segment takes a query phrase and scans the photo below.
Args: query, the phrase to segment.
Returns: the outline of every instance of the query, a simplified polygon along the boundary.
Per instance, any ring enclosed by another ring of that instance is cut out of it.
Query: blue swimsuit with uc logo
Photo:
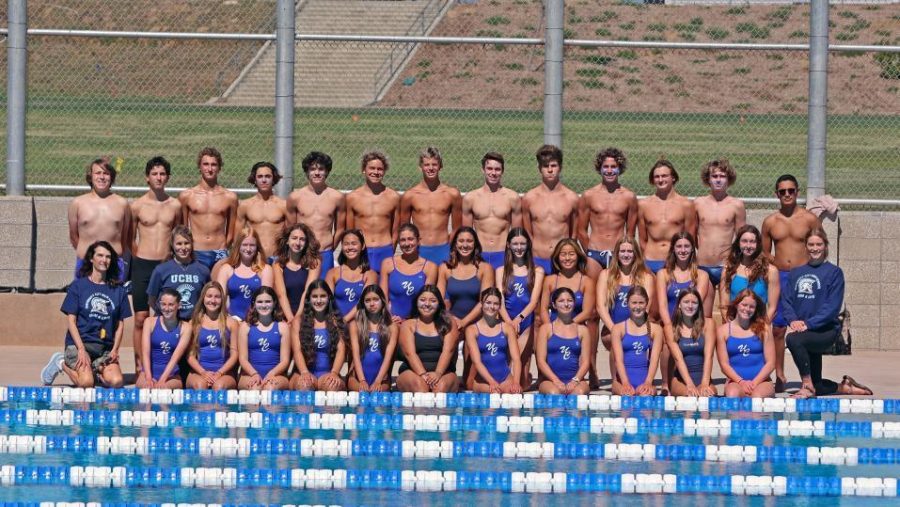
[[[198,336],[199,345],[198,360],[201,365],[205,370],[214,372],[219,370],[229,358],[230,354],[230,347],[224,346],[219,329],[209,329],[201,327]]]
[[[261,330],[259,323],[251,327],[248,334],[248,359],[250,363],[260,376],[264,378],[269,372],[275,366],[280,362],[280,353],[282,336],[280,334],[277,322],[273,322],[268,330]]]
[[[312,372],[317,378],[331,371],[331,361],[330,354],[332,337],[326,328],[314,328],[315,354],[315,363]]]
[[[631,315],[627,303],[627,295],[633,286],[629,285],[619,285],[614,301],[612,302],[610,316],[614,324],[617,324],[626,320]]]
[[[150,344],[151,374],[153,378],[158,380],[168,364],[175,349],[179,341],[181,326],[180,322],[171,330],[166,330],[163,325],[161,318],[157,318],[156,322],[150,336]],[[176,363],[170,373],[170,378],[177,378],[179,371],[178,365]]]
[[[553,324],[551,324],[551,335],[548,340],[547,345],[547,364],[556,376],[563,382],[568,382],[576,376],[579,368],[579,362],[581,350],[581,343],[578,336],[572,337],[564,337],[557,335],[553,329]]]
[[[390,304],[391,314],[398,317],[405,319],[409,318],[412,308],[414,295],[426,284],[425,266],[428,261],[423,258],[421,268],[417,273],[409,275],[402,273],[397,269],[395,259],[391,258],[394,264],[394,268],[388,276],[388,295]]]
[[[633,388],[645,382],[649,371],[650,361],[650,355],[652,344],[649,334],[641,335],[633,335],[628,332],[628,320],[625,324],[624,336],[622,338],[623,360],[624,365],[629,382]]]
[[[368,336],[367,345],[361,358],[363,373],[367,383],[371,385],[376,378],[384,361],[384,354],[381,345],[380,336],[378,332],[374,331],[369,331]]]
[[[337,306],[342,316],[346,316],[357,304],[361,295],[364,285],[364,277],[361,277],[359,281],[354,282],[343,279],[342,274],[343,265],[341,266],[338,278],[335,284],[334,291],[334,298]]]
[[[752,381],[759,373],[765,364],[764,349],[763,341],[755,334],[748,337],[734,337],[731,333],[731,323],[729,323],[729,335],[726,344],[726,348],[731,366],[740,377],[745,380]]]
[[[515,276],[514,274],[512,288],[504,294],[505,300],[505,307],[510,318],[514,319],[517,316],[527,307],[531,300],[531,294],[527,287],[528,276]],[[517,331],[520,335],[525,330],[532,326],[534,318],[533,311],[523,318]]]
[[[501,326],[496,335],[490,336],[483,334],[476,323],[478,349],[482,363],[496,382],[503,382],[510,375],[509,360],[509,354],[507,337],[504,334]]]
[[[252,277],[246,278],[240,277],[237,273],[233,273],[228,279],[226,288],[229,299],[228,312],[232,316],[245,320],[251,303],[252,292],[262,286],[262,281],[258,274],[254,273]]]

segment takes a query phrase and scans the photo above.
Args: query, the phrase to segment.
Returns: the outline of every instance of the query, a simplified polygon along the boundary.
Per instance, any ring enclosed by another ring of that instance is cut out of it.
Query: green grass
[[[143,162],[161,153],[173,162],[172,186],[186,186],[196,182],[195,155],[203,145],[219,146],[225,158],[223,181],[226,185],[247,188],[246,172],[256,161],[272,159],[274,130],[273,109],[204,107],[141,102],[65,101],[56,102],[32,98],[27,117],[27,179],[29,183],[81,184],[84,163],[102,153],[126,160],[117,185],[143,185]],[[658,155],[671,159],[681,174],[680,190],[689,196],[702,193],[698,175],[702,163],[717,156],[728,156],[740,173],[734,193],[741,196],[770,196],[773,179],[787,171],[805,178],[806,138],[805,115],[613,113],[566,113],[564,117],[565,182],[579,191],[598,182],[591,163],[597,150],[611,144],[623,148],[629,156],[629,169],[623,176],[624,183],[643,195],[650,191],[645,175]],[[466,191],[481,184],[479,157],[488,150],[498,150],[506,155],[506,185],[521,191],[538,183],[534,153],[543,142],[543,124],[539,102],[532,111],[353,109],[296,109],[294,161],[298,185],[303,177],[299,164],[304,154],[313,149],[328,152],[335,161],[330,183],[339,188],[354,188],[361,183],[357,161],[364,150],[380,148],[390,156],[389,184],[398,188],[410,187],[418,178],[416,153],[430,143],[440,147],[445,159],[445,179]],[[896,198],[896,154],[900,149],[900,123],[896,116],[831,116],[828,125],[828,191],[838,197]],[[0,154],[6,156],[4,142]]]

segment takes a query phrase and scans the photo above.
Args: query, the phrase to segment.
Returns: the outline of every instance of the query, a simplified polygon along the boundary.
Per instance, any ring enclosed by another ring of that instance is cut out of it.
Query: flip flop
[[[851,387],[859,389],[865,392],[864,394],[871,396],[875,393],[868,387],[859,383],[849,375],[844,375],[843,380],[845,383],[850,385]]]

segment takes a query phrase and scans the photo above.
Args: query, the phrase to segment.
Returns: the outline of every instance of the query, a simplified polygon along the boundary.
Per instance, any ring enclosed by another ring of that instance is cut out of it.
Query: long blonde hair
[[[225,303],[225,298],[226,294],[220,284],[215,281],[210,281],[202,287],[198,300],[191,318],[191,331],[192,335],[191,339],[189,352],[192,356],[197,357],[199,353],[199,336],[202,325],[203,316],[209,316],[203,302],[206,294],[211,289],[218,290],[222,299],[222,303],[216,323],[220,334],[220,340],[223,356],[228,349],[230,338],[229,334],[228,323],[229,317]]]
[[[631,275],[633,281],[633,285],[640,285],[645,276],[649,271],[645,265],[640,246],[635,239],[627,237],[622,237],[615,244],[608,268],[607,293],[608,294],[607,301],[610,308],[614,305],[619,288],[619,279],[621,275],[618,258],[620,249],[623,244],[628,244],[632,245],[634,252],[634,259],[632,263]]]

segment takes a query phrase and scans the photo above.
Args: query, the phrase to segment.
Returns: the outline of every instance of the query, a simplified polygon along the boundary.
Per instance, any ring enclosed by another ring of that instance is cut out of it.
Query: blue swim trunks
[[[654,275],[659,271],[665,267],[666,260],[655,260],[645,259],[645,265],[651,270]]]
[[[723,266],[700,266],[700,269],[704,270],[709,276],[711,282],[714,287],[718,287],[721,281],[723,270]]]
[[[776,312],[772,322],[773,327],[787,327],[788,323],[783,314],[782,298],[780,296],[776,308]],[[779,270],[779,274],[780,290],[782,294],[789,290],[789,271],[783,271]]]
[[[128,275],[128,264],[123,257],[119,256],[117,263],[119,270],[119,274],[118,278],[119,282],[125,283],[129,280]],[[76,257],[74,273],[74,279],[79,278],[79,272],[84,263],[83,259]],[[126,288],[130,288],[130,281]]]
[[[587,249],[587,256],[599,264],[605,269],[608,268],[609,262],[612,256],[611,250],[595,250]]]
[[[391,243],[387,245],[377,246],[367,246],[367,254],[370,266],[375,272],[380,274],[381,267],[384,260],[390,258],[394,252],[394,247]]]
[[[545,270],[545,275],[550,275],[553,271],[552,266],[552,262],[550,259],[534,256],[533,260],[536,265],[541,267]]]
[[[505,258],[505,251],[499,251],[497,252],[482,252],[482,258],[487,262],[495,269],[503,265]]]
[[[194,253],[197,261],[204,265],[211,271],[216,262],[227,257],[228,253],[227,249],[217,249],[213,250],[195,250]]]
[[[419,245],[419,252],[421,256],[437,265],[440,265],[448,260],[449,260],[450,250],[449,243],[428,246],[424,245]]]
[[[320,250],[320,263],[321,268],[320,275],[320,279],[324,280],[329,270],[333,268],[335,264],[334,251],[333,249]]]

